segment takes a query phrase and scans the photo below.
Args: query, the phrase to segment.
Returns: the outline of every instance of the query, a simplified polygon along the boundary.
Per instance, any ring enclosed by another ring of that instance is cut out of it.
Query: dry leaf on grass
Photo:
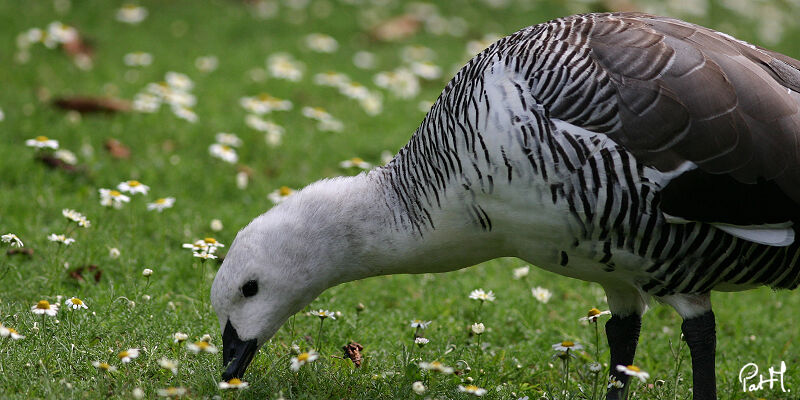
[[[97,113],[101,112],[105,113],[126,112],[131,109],[131,105],[128,101],[115,98],[105,97],[76,96],[70,97],[62,97],[54,100],[53,104],[57,107],[64,110],[72,110],[83,114],[88,113]]]
[[[363,346],[356,342],[351,342],[347,345],[342,347],[345,357],[350,359],[356,367],[360,367],[362,362],[362,354],[360,353],[363,349]]]
[[[100,281],[103,271],[96,265],[92,264],[87,266],[80,266],[68,271],[68,276],[80,282],[86,281],[82,273],[87,272],[91,274],[93,279],[96,283]]]
[[[120,159],[130,159],[131,152],[129,148],[119,141],[115,139],[107,139],[104,143],[104,147],[109,153],[113,158]]]
[[[399,41],[410,37],[417,33],[421,26],[421,21],[416,17],[410,14],[406,14],[383,21],[371,29],[371,36],[376,39],[382,41]]]
[[[34,250],[31,248],[25,247],[23,248],[11,248],[7,250],[7,255],[11,256],[14,255],[25,255],[30,257],[34,254]]]
[[[51,154],[47,153],[41,153],[36,155],[36,159],[52,169],[57,169],[62,170],[66,172],[73,173],[84,172],[82,167],[69,164]]]

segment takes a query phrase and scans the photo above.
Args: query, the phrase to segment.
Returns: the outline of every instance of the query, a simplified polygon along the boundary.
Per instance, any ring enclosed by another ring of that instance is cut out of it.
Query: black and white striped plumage
[[[611,365],[632,363],[641,319],[651,296],[674,306],[684,319],[683,330],[693,356],[695,399],[714,399],[714,320],[709,297],[710,290],[741,290],[762,285],[793,289],[800,284],[800,248],[793,224],[800,214],[800,61],[736,40],[729,36],[678,20],[641,14],[619,13],[577,15],[532,26],[500,40],[471,60],[446,87],[412,138],[389,165],[358,176],[317,182],[260,217],[239,233],[214,284],[211,297],[231,347],[248,340],[263,344],[289,315],[308,304],[320,291],[342,282],[383,274],[440,272],[503,256],[515,256],[559,274],[600,283],[606,291],[613,316],[606,327],[611,349]],[[236,297],[242,283],[254,280],[270,287],[260,303]],[[305,292],[297,294],[279,281],[288,278],[305,282]],[[226,374],[241,375],[247,363],[234,362]],[[236,351],[228,351],[225,362],[236,359]],[[612,389],[607,398],[616,398],[620,393]]]

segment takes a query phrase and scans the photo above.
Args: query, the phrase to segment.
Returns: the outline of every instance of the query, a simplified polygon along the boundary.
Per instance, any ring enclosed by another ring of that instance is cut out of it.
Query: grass
[[[488,391],[486,398],[554,398],[564,385],[562,364],[552,353],[551,344],[571,339],[586,346],[572,362],[568,390],[578,399],[579,386],[590,394],[592,382],[584,366],[595,358],[595,329],[576,322],[592,307],[607,308],[601,287],[535,270],[523,280],[512,280],[512,268],[524,265],[519,259],[501,259],[443,275],[391,276],[353,282],[328,290],[308,308],[342,311],[342,317],[324,323],[322,358],[296,373],[289,370],[292,343],[309,350],[318,339],[319,319],[299,314],[262,349],[245,376],[251,387],[244,391],[221,394],[217,386],[221,370],[220,354],[192,354],[171,339],[174,332],[186,332],[192,342],[207,334],[220,346],[220,331],[207,294],[218,264],[197,262],[180,244],[211,235],[229,245],[238,229],[271,206],[266,194],[284,185],[297,189],[318,179],[351,172],[338,168],[339,161],[357,156],[378,164],[381,152],[400,149],[424,115],[417,103],[435,98],[456,66],[466,61],[465,43],[492,32],[507,34],[525,26],[576,11],[557,0],[497,8],[462,0],[438,4],[441,16],[460,16],[468,23],[464,38],[425,32],[395,43],[375,41],[361,25],[373,13],[380,19],[402,13],[401,1],[376,6],[317,0],[296,11],[282,2],[276,17],[260,20],[246,3],[222,0],[207,3],[142,1],[151,13],[140,25],[127,25],[113,20],[119,4],[97,1],[75,2],[69,11],[57,13],[53,2],[0,2],[0,105],[6,117],[0,124],[0,233],[15,232],[34,253],[29,257],[0,255],[0,322],[25,334],[25,340],[0,339],[0,392],[4,398],[130,398],[136,387],[152,398],[166,386],[186,387],[189,397],[325,399],[330,398],[376,399],[413,398],[412,382],[423,381],[431,398],[469,398],[455,389],[469,380]],[[757,289],[746,293],[714,293],[718,326],[717,374],[720,398],[790,398],[800,380],[799,334],[793,313],[800,305],[795,293]],[[368,117],[356,102],[311,82],[314,72],[339,71],[377,91],[372,75],[401,65],[400,49],[418,43],[434,50],[436,63],[445,71],[441,79],[423,82],[420,94],[407,101],[383,92],[383,113]],[[110,95],[130,99],[148,83],[161,80],[167,71],[185,72],[195,81],[197,124],[177,119],[167,108],[155,114],[125,113],[76,117],[50,106],[50,98],[74,94]],[[679,369],[670,349],[679,342],[680,318],[668,307],[656,305],[646,314],[636,361],[659,385],[635,385],[633,399],[689,399],[691,375],[686,347]],[[76,27],[95,45],[94,68],[81,71],[61,50],[32,47],[28,63],[15,63],[15,35],[32,27],[43,27],[55,19]],[[239,98],[264,92],[293,101],[294,109],[268,116],[287,129],[280,147],[268,147],[262,134],[246,126]],[[46,168],[23,142],[38,135],[46,135],[78,154],[81,172],[76,174]],[[263,67],[268,54],[288,51],[307,66],[300,83],[274,79],[253,82],[251,70]],[[743,394],[738,378],[740,368],[752,361],[764,370],[787,363],[786,394],[776,387]],[[120,210],[101,208],[96,191],[135,178],[152,187],[148,196],[137,195]],[[235,132],[247,143],[239,152],[239,168],[210,157],[207,149],[218,131]],[[713,26],[734,27],[741,38],[756,41],[754,25],[713,3],[708,14],[691,20]],[[42,318],[29,310],[39,300],[57,301],[57,296],[76,296],[88,303],[89,311],[61,312],[54,318]],[[345,123],[342,133],[321,132],[299,112],[306,105],[321,106]],[[332,54],[311,53],[303,44],[304,35],[313,32],[329,33],[339,41],[340,49]],[[352,340],[364,345],[364,365],[358,369],[342,357],[341,347]],[[125,53],[146,50],[155,58],[150,67],[128,68],[122,62]],[[459,370],[461,376],[423,373],[416,363],[438,360]],[[131,148],[131,159],[114,159],[102,147],[107,138],[116,138]],[[61,209],[76,208],[92,221],[90,229],[69,228]],[[376,54],[377,69],[365,73],[350,60],[358,49]],[[434,321],[422,334],[431,341],[423,348],[414,347],[411,318]],[[68,270],[95,264],[103,274],[96,283],[87,272],[83,283],[69,276]],[[160,213],[145,210],[146,203],[165,196],[177,197],[176,207]],[[203,74],[194,67],[195,58],[215,54],[219,60],[218,70]],[[467,294],[479,287],[496,292],[497,300],[479,307]],[[77,243],[62,249],[45,237],[70,230]],[[542,285],[555,295],[546,305],[532,299],[530,288]],[[234,176],[241,166],[252,172],[249,187],[239,190]],[[137,347],[142,354],[127,365],[119,363],[118,352]],[[784,41],[773,47],[790,55],[800,55],[800,45]],[[116,373],[104,375],[91,366],[97,360],[119,367]],[[158,367],[162,357],[179,361],[178,375]],[[470,324],[482,321],[488,330],[479,337],[469,334]],[[599,362],[608,361],[601,319]],[[225,227],[216,233],[208,224],[218,218]],[[119,248],[121,257],[110,258],[109,248]],[[140,273],[146,267],[155,271],[149,280]],[[328,4],[331,15],[320,16]]]

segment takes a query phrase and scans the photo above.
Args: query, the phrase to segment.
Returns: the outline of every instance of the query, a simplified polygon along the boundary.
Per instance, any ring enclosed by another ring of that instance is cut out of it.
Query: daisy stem
[[[320,318],[320,325],[318,334],[316,347],[318,352],[322,353],[322,329],[325,318]]]
[[[679,340],[678,346],[677,350],[674,355],[675,357],[675,364],[676,362],[675,369],[673,389],[673,400],[678,400],[678,391],[679,375],[680,369],[682,362],[681,352],[683,345],[684,340]]]
[[[564,357],[565,374],[563,390],[563,394],[565,399],[567,399],[569,395],[567,390],[569,377],[569,363],[570,353],[569,355],[570,350],[568,348],[566,355],[565,359]]]
[[[599,356],[600,351],[599,346],[599,329],[598,325],[597,320],[594,321],[595,335],[595,362],[599,362],[600,359]],[[600,373],[599,371],[595,374],[593,386],[592,395],[591,400],[595,400],[599,381],[600,377]]]

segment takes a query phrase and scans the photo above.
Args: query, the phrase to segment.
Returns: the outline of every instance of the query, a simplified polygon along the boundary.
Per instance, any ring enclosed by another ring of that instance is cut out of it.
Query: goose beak
[[[228,381],[233,378],[242,378],[247,367],[252,360],[258,349],[257,340],[253,339],[246,341],[241,340],[229,319],[222,335],[223,343],[223,367],[227,367],[222,376],[223,381]]]

